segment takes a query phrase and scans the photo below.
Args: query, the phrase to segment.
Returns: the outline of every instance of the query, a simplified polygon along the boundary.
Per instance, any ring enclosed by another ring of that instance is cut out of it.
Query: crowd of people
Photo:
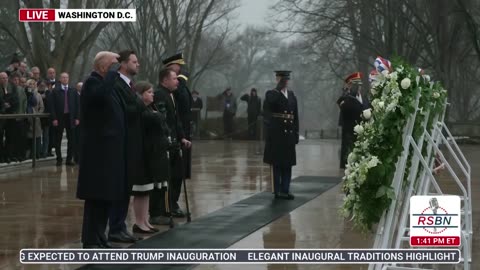
[[[165,59],[156,84],[145,81],[134,82],[134,77],[140,72],[140,64],[134,51],[126,50],[117,53],[104,51],[97,54],[93,62],[94,70],[84,82],[77,83],[75,88],[70,87],[69,74],[63,71],[57,79],[55,68],[49,68],[44,79],[40,78],[41,70],[37,67],[32,67],[29,72],[27,64],[15,57],[6,71],[0,73],[0,114],[17,114],[18,118],[0,120],[0,153],[2,162],[21,161],[34,156],[38,158],[53,156],[54,148],[58,166],[63,164],[61,145],[64,132],[68,140],[67,147],[66,165],[79,165],[77,198],[84,200],[84,215],[82,229],[83,248],[110,248],[110,242],[133,243],[142,239],[141,235],[159,232],[153,225],[174,225],[174,218],[189,218],[188,202],[186,211],[181,209],[179,203],[182,187],[191,176],[191,138],[203,104],[196,91],[192,92],[187,88],[188,74],[184,69],[185,61],[181,53]],[[275,199],[294,199],[289,190],[292,166],[296,163],[295,146],[298,142],[298,114],[296,99],[292,91],[287,89],[288,74],[277,74],[278,88],[267,92],[264,104],[267,131],[264,161],[273,167],[273,182]],[[261,102],[254,89],[240,99],[248,103],[249,123],[256,121],[261,109]],[[229,113],[225,118],[227,130],[232,131],[231,120],[236,111],[236,100],[228,89],[222,96],[225,112]],[[131,195],[135,214],[135,222],[131,230],[127,229],[126,221]],[[34,120],[24,115],[34,113],[46,113],[43,118]],[[28,148],[33,139],[37,141],[37,153]],[[250,129],[250,135],[255,137],[255,131]],[[107,223],[109,228],[106,235]]]
[[[39,158],[54,157],[52,152],[54,148],[58,166],[63,164],[61,145],[64,131],[66,130],[68,142],[66,165],[75,165],[78,160],[78,128],[80,124],[79,111],[79,98],[82,86],[81,82],[77,83],[75,88],[70,87],[69,74],[65,72],[61,73],[58,81],[55,68],[48,68],[45,78],[41,78],[41,71],[39,67],[31,67],[29,72],[27,62],[19,60],[18,55],[14,55],[9,65],[4,72],[0,72],[0,163],[20,162],[32,157]],[[49,116],[38,118],[26,117],[21,115],[47,112]],[[20,115],[16,118],[2,119],[1,115]],[[34,151],[32,140],[36,140],[36,148]]]

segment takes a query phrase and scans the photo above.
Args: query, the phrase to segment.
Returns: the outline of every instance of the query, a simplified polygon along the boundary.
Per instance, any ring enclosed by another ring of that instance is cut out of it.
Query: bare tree
[[[38,23],[34,22],[28,23],[19,22],[16,19],[13,28],[10,22],[0,19],[0,30],[8,34],[15,42],[21,52],[27,59],[32,64],[40,67],[43,73],[49,67],[54,67],[58,70],[72,72],[76,59],[92,45],[100,33],[108,24],[108,22],[101,22],[97,23],[89,22],[84,22],[80,23],[76,22],[60,23],[56,22]],[[4,18],[8,12],[16,14],[19,8],[51,8],[56,9],[60,8],[61,0],[52,0],[48,2],[40,0],[26,0],[24,1],[12,1],[15,2],[12,10],[8,10],[2,9],[1,17]],[[121,0],[115,0],[101,1],[97,0],[87,1],[76,1],[73,0],[66,2],[67,8],[73,9],[92,8],[117,8],[122,7]]]
[[[101,46],[110,47],[117,50],[128,48],[134,49],[139,56],[142,70],[140,76],[156,83],[159,69],[163,68],[160,60],[182,50],[187,61],[186,69],[192,73],[190,85],[212,64],[212,60],[220,47],[224,44],[225,38],[230,31],[229,24],[229,15],[237,6],[233,0],[215,0],[205,1],[183,0],[178,1],[170,0],[147,0],[143,1],[135,0],[134,4],[137,8],[137,23],[124,23],[112,25],[101,37]],[[205,40],[210,40],[214,44],[213,49],[202,47]],[[204,34],[211,33],[210,37]],[[215,29],[221,31],[211,31]]]
[[[428,70],[450,90],[449,94],[455,111],[451,116],[475,119],[475,114],[465,115],[463,110],[478,111],[479,90],[475,82],[478,75],[477,63],[472,63],[471,55],[478,59],[479,45],[477,37],[476,16],[469,8],[478,5],[469,0],[450,1],[446,0],[430,1],[404,0],[400,1],[384,0],[371,1],[363,0],[325,1],[301,0],[280,0],[275,6],[277,13],[281,14],[276,22],[277,31],[285,33],[295,33],[303,36],[312,46],[324,51],[330,65],[338,75],[338,70],[343,70],[342,76],[354,71],[361,71],[366,75],[371,68],[373,60],[378,54],[388,58],[400,56],[411,63]],[[353,62],[353,69],[351,64],[345,64],[345,62]],[[363,76],[367,84],[367,76]],[[346,66],[350,70],[344,70]]]

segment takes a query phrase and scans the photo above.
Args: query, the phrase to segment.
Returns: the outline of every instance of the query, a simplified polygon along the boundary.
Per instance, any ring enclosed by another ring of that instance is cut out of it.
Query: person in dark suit
[[[180,196],[183,177],[183,162],[181,156],[181,147],[190,148],[191,142],[187,140],[182,127],[175,99],[173,93],[177,89],[178,83],[176,72],[170,69],[162,69],[159,74],[159,87],[154,96],[154,104],[159,107],[165,107],[167,114],[166,122],[170,132],[169,134],[172,144],[170,152],[171,172],[170,181],[168,188],[168,193],[169,201],[173,204],[168,206],[165,202],[166,195],[164,191],[154,190],[150,199],[150,223],[158,225],[167,225],[171,222],[167,216],[169,214],[179,213],[180,209],[177,202]]]
[[[236,114],[237,106],[236,97],[234,96],[230,87],[228,87],[225,91],[218,96],[218,97],[221,101],[223,105],[223,114],[224,134],[224,138],[229,139],[227,138],[232,138],[234,131],[234,118]]]
[[[173,93],[175,98],[177,111],[181,122],[185,139],[191,141],[192,137],[192,106],[193,100],[192,95],[187,85],[189,75],[185,70],[185,61],[182,53],[178,53],[168,58],[163,61],[164,66],[176,72],[177,75],[178,85],[177,89]],[[183,176],[186,180],[191,178],[191,167],[192,149],[191,147],[187,149],[183,147],[182,152],[182,159],[184,163],[183,168]],[[185,217],[185,213],[180,208],[177,201],[173,201],[176,210],[172,214],[176,217]]]
[[[75,129],[74,138],[75,138],[74,157],[74,162],[77,163],[79,162],[79,148],[80,130],[80,125],[78,125]],[[83,82],[77,82],[75,88],[80,100],[81,90],[83,86]],[[80,112],[79,113],[80,115]]]
[[[15,138],[17,130],[16,121],[15,119],[9,119],[7,120],[0,120],[0,148],[2,157],[5,162],[10,163],[15,157]],[[18,89],[15,85],[10,82],[8,76],[6,72],[0,72],[0,96],[2,96],[2,110],[4,114],[14,114],[18,111],[19,105]],[[6,140],[3,143],[3,134]]]
[[[199,92],[195,90],[192,93],[192,132],[193,136],[200,136],[199,127],[201,116],[201,111],[203,107],[203,102],[201,98],[199,96]]]
[[[123,200],[128,193],[126,181],[126,157],[125,144],[126,140],[124,103],[113,88],[114,79],[118,76],[116,72],[108,72],[111,65],[117,62],[117,54],[110,52],[99,52],[96,56],[94,62],[94,70],[84,84],[80,102],[82,123],[81,127],[79,170],[77,192],[77,197],[85,201],[81,240],[84,248],[105,248],[110,247],[105,234],[110,208],[114,201]]]
[[[266,129],[266,137],[264,153],[264,162],[271,165],[273,170],[273,186],[275,199],[282,199],[293,200],[294,196],[290,191],[290,186],[292,166],[296,165],[296,145],[299,141],[299,123],[297,101],[293,91],[289,90],[287,86],[290,76],[290,71],[276,71],[277,88],[267,91],[263,108],[265,117]]]
[[[365,105],[363,104],[360,92],[361,86],[361,73],[355,73],[348,77],[348,82],[351,86],[347,94],[338,100],[337,103],[340,107],[342,119],[342,138],[340,156],[340,168],[345,169],[347,163],[347,159],[349,154],[353,149],[356,138],[354,132],[354,128],[361,120],[361,115],[364,109],[365,109]]]
[[[60,83],[57,84],[50,96],[50,109],[52,124],[56,134],[54,143],[56,154],[57,166],[61,166],[63,161],[61,150],[61,145],[64,130],[66,130],[68,144],[67,145],[67,150],[66,165],[72,166],[76,164],[72,161],[75,147],[74,140],[74,129],[80,124],[79,115],[79,98],[76,90],[68,86],[69,80],[69,74],[65,72],[60,75]]]
[[[143,138],[141,121],[142,113],[146,108],[143,102],[137,94],[132,80],[139,70],[139,63],[134,51],[130,50],[120,51],[118,61],[120,64],[117,75],[114,82],[114,90],[120,97],[125,106],[126,132],[126,182],[128,193],[123,199],[116,202],[111,209],[109,217],[109,240],[115,242],[132,243],[141,239],[128,232],[125,222],[128,212],[129,202],[133,184],[138,179],[144,178],[143,146]]]
[[[258,96],[257,94],[257,90],[253,87],[250,92],[250,95],[247,94],[243,95],[240,99],[248,103],[247,112],[248,128],[249,138],[254,141],[257,137],[257,119],[261,112],[261,100]]]

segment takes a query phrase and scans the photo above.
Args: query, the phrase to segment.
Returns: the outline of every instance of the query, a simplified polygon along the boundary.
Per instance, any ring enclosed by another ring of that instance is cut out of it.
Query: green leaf
[[[387,193],[388,187],[384,186],[381,186],[378,190],[376,194],[375,198],[379,198],[384,196]]]

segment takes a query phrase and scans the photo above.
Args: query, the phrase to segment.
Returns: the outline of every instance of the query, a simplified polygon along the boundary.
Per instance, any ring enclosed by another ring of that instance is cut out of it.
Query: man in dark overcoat
[[[113,83],[117,73],[108,71],[111,65],[117,62],[117,54],[110,52],[100,52],[95,57],[94,70],[84,84],[80,101],[81,115],[79,171],[77,191],[77,198],[85,200],[81,242],[84,248],[104,248],[109,247],[105,234],[110,209],[113,202],[124,199],[127,193],[125,170],[126,161],[125,150],[125,116],[123,102],[113,88]]]
[[[288,89],[288,82],[290,78],[290,71],[276,71],[277,88],[265,92],[266,94],[263,108],[265,117],[266,131],[266,137],[264,155],[264,162],[272,166],[273,184],[274,193],[276,199],[284,199],[293,200],[294,196],[290,191],[290,185],[292,170],[292,166],[296,165],[296,152],[295,148],[299,141],[299,123],[297,101],[293,91]]]
[[[109,241],[128,243],[132,243],[140,239],[130,233],[127,229],[125,222],[127,217],[130,199],[130,194],[133,185],[136,180],[145,177],[144,172],[143,137],[141,120],[142,114],[146,107],[143,102],[137,94],[132,79],[138,73],[139,67],[139,63],[134,51],[130,50],[120,51],[118,60],[120,66],[114,82],[114,89],[120,97],[125,106],[126,132],[126,189],[130,192],[123,199],[114,204],[111,210],[109,218]]]

